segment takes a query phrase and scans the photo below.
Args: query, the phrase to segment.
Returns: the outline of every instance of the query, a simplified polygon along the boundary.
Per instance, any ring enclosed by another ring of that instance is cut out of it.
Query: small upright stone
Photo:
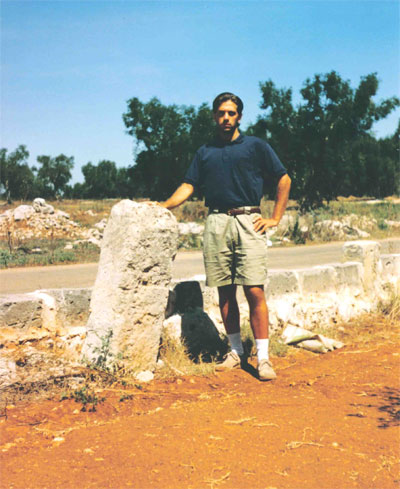
[[[354,242],[346,242],[343,246],[343,254],[345,261],[355,261],[360,262],[363,266],[363,283],[365,292],[370,294],[375,292],[379,287],[381,271],[382,266],[380,262],[380,245],[378,242],[370,241],[356,241]]]
[[[178,225],[172,213],[158,205],[141,204],[128,200],[123,200],[112,208],[103,238],[98,272],[91,299],[91,311],[87,326],[88,334],[83,350],[83,356],[95,363],[101,353],[100,349],[106,340],[111,356],[108,360],[116,359],[128,371],[155,370],[164,316],[168,298],[169,286],[172,276],[172,263],[177,250]]]

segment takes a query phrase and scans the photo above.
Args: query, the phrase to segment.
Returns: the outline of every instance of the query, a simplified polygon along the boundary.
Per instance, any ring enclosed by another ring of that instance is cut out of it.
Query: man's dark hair
[[[213,112],[216,113],[221,104],[229,100],[233,101],[237,106],[237,110],[239,115],[241,115],[244,107],[242,100],[237,96],[232,93],[228,92],[223,92],[216,97],[213,102]]]

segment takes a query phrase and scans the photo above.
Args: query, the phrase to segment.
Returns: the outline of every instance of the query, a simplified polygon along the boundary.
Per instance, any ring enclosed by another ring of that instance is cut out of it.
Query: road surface
[[[38,289],[56,288],[88,287],[93,286],[96,276],[98,263],[82,264],[24,268],[13,268],[0,271],[0,294],[31,292]],[[342,261],[342,249],[343,243],[328,243],[330,244],[273,248],[269,248],[269,269],[298,269]],[[185,251],[178,253],[173,266],[173,275],[175,279],[192,277],[199,274],[204,274],[202,253],[198,251]],[[390,243],[394,241],[400,244],[400,239],[394,240],[381,240],[382,253],[395,252],[390,249]]]

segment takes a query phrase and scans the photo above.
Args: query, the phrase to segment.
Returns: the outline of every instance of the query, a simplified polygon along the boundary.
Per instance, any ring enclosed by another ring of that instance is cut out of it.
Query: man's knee
[[[253,306],[262,304],[266,302],[263,284],[258,286],[245,286],[243,287],[245,295],[250,307]]]
[[[218,287],[219,303],[220,307],[221,307],[228,302],[231,303],[235,301],[236,301],[236,289],[237,289],[236,285],[228,285],[226,286]]]

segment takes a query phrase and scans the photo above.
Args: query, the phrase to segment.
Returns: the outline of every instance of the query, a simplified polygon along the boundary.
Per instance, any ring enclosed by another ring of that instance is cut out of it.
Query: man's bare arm
[[[165,202],[161,202],[160,205],[165,208],[170,209],[177,207],[187,200],[194,192],[194,188],[191,184],[183,183]]]
[[[277,186],[277,193],[275,201],[275,204],[271,218],[267,219],[257,216],[254,220],[254,229],[258,232],[264,233],[268,228],[274,227],[278,225],[285,211],[288,201],[291,184],[291,180],[289,176],[285,173],[280,179]]]

